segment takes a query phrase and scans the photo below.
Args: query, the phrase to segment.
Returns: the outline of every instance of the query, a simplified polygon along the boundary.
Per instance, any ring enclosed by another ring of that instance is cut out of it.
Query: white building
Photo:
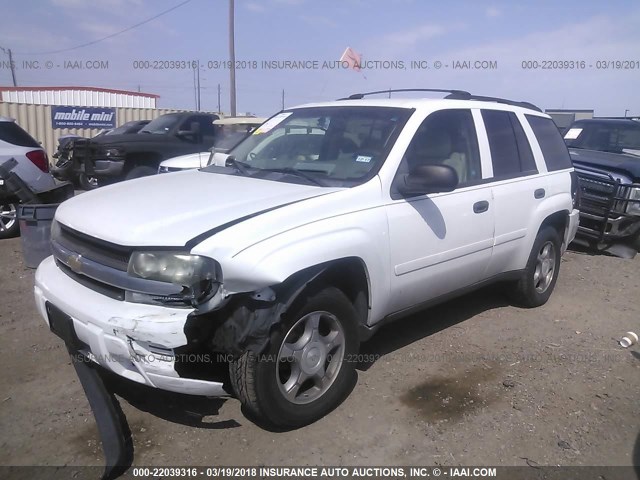
[[[172,110],[157,108],[158,95],[146,93],[95,87],[62,86],[58,87],[16,87],[0,86],[0,116],[14,118],[20,126],[29,132],[36,140],[40,141],[50,157],[55,152],[60,135],[73,134],[91,138],[106,127],[94,128],[90,126],[80,127],[63,127],[54,125],[58,112],[74,108],[78,110],[101,109],[103,113],[113,114],[113,124],[107,128],[119,126],[126,122],[136,120],[151,120],[163,114],[172,112]]]
[[[59,87],[6,87],[0,86],[0,102],[21,104],[44,105],[71,106],[98,107],[140,108],[144,109],[156,108],[156,102],[159,96],[154,94],[96,87],[63,86]]]

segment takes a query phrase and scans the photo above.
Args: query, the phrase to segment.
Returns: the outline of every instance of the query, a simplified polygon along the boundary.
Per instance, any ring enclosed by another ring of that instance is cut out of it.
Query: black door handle
[[[544,197],[546,193],[545,190],[546,189],[541,188],[540,189],[536,189],[534,192],[534,196],[536,199],[540,199]]]
[[[474,213],[482,213],[487,211],[489,207],[489,202],[487,201],[480,201],[475,203],[474,202],[473,209]]]

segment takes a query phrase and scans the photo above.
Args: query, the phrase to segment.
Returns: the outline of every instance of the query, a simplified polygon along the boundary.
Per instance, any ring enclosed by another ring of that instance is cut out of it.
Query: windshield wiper
[[[308,174],[303,171],[295,169],[295,168],[288,167],[286,168],[275,168],[261,169],[261,171],[265,171],[279,173],[287,174],[305,179],[310,182],[316,185],[326,187],[324,186],[328,186],[323,182],[313,176]]]
[[[245,176],[249,176],[248,168],[252,168],[247,164],[236,160],[235,156],[229,156],[225,161],[225,166],[234,168],[237,172]]]
[[[640,157],[640,147],[636,148],[623,148],[622,151],[623,154],[630,155],[638,157]]]

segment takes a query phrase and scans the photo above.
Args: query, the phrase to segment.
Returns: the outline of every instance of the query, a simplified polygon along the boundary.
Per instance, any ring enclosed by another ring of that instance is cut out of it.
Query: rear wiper
[[[236,160],[235,156],[229,156],[225,161],[225,166],[234,168],[238,172],[245,176],[249,176],[248,168],[252,168],[247,164]]]
[[[324,186],[328,186],[323,182],[313,176],[308,174],[303,171],[295,169],[295,168],[288,167],[286,168],[282,168],[260,169],[264,171],[287,174],[298,177],[303,178],[312,183],[316,185],[326,187]]]

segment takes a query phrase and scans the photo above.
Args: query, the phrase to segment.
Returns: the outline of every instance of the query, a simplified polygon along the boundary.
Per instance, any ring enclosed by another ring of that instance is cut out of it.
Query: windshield
[[[163,115],[153,120],[143,128],[140,131],[140,133],[165,134],[169,132],[180,120],[180,115],[176,114],[166,114],[168,115]]]
[[[145,124],[142,122],[132,121],[134,122],[128,122],[112,130],[108,131],[105,135],[114,135],[131,133],[135,133],[139,131]]]
[[[236,145],[249,134],[245,132],[232,132],[230,133],[225,133],[222,137],[218,137],[213,147],[221,151],[228,151]]]
[[[624,153],[623,150],[640,150],[640,124],[628,123],[614,123],[598,122],[590,123],[585,122],[581,123],[576,123],[569,129],[565,135],[565,141],[568,147],[587,149],[617,153]]]
[[[326,107],[306,108],[283,112],[271,118],[229,152],[243,174],[263,178],[271,172],[279,173],[279,177],[267,176],[266,178],[282,181],[297,181],[335,186],[351,186],[361,183],[375,174],[382,164],[398,133],[412,112],[408,109],[383,107],[338,107]],[[217,167],[207,167],[207,171],[218,171]]]

